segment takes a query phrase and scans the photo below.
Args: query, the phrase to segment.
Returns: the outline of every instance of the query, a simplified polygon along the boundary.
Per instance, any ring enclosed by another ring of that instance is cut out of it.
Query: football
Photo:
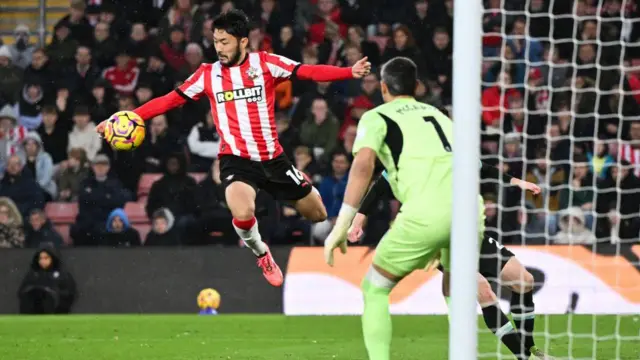
[[[120,151],[127,151],[135,149],[141,145],[145,137],[145,124],[142,118],[132,111],[120,111],[111,116],[108,120],[104,130],[104,137],[113,149]]]
[[[197,301],[199,308],[203,310],[208,309],[218,309],[220,302],[220,294],[216,290],[211,288],[201,290],[198,296]]]

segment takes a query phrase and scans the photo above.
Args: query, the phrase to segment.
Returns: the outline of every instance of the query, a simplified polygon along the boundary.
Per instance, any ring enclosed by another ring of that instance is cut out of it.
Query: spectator
[[[184,53],[186,46],[185,34],[182,28],[178,26],[173,26],[170,30],[167,40],[160,45],[160,49],[163,57],[172,70],[178,72],[186,65],[186,61],[184,57]]]
[[[319,187],[319,191],[327,211],[328,219],[323,222],[314,225],[312,231],[313,238],[318,241],[323,241],[328,235],[332,228],[343,200],[348,179],[348,173],[350,165],[349,159],[347,154],[338,152],[333,154],[331,165],[331,175],[323,178]]]
[[[366,40],[364,31],[361,27],[356,25],[349,26],[347,37],[347,43],[358,47],[363,55],[368,58],[373,67],[378,67],[380,64],[380,48],[373,42]]]
[[[213,241],[230,245],[237,245],[237,236],[231,222],[232,216],[225,199],[225,188],[222,184],[220,177],[219,159],[215,159],[206,177],[197,186],[195,190],[195,220],[191,228],[195,239],[199,239],[191,244],[202,244],[209,243]]]
[[[57,186],[53,178],[54,174],[54,166],[51,155],[46,152],[43,148],[42,140],[37,132],[29,132],[25,137],[23,141],[23,150],[20,154],[22,161],[29,170],[44,193],[45,197],[48,201],[57,198]]]
[[[276,128],[278,135],[279,142],[282,146],[285,153],[289,158],[292,158],[294,150],[300,143],[298,130],[290,124],[291,121],[287,114],[283,112],[279,112],[275,114],[276,120]]]
[[[34,45],[30,43],[30,32],[28,26],[20,24],[14,29],[14,35],[15,43],[9,46],[9,50],[11,51],[12,63],[19,68],[24,69],[30,65],[32,61],[32,56],[35,49]]]
[[[0,197],[0,248],[21,248],[25,246],[25,237],[23,227],[23,218],[15,204],[12,200],[6,197]]]
[[[63,25],[69,29],[71,38],[75,39],[80,44],[86,46],[90,46],[92,42],[92,38],[93,30],[91,25],[85,15],[86,5],[85,0],[72,0],[69,10],[69,14],[62,18],[56,25],[56,27]]]
[[[636,177],[640,177],[640,121],[633,121],[630,126],[629,135],[630,141],[627,142],[621,145],[620,150],[620,158],[626,160],[632,166],[632,171]]]
[[[631,165],[627,160],[620,160],[620,166],[612,166],[608,168],[608,176],[599,184],[596,209],[599,215],[597,223],[597,235],[599,238],[612,237],[611,241],[616,242],[621,240],[632,241],[637,241],[640,230],[640,217],[638,204],[640,204],[640,179],[634,175]]]
[[[148,35],[147,29],[143,23],[134,23],[131,28],[130,37],[128,42],[131,53],[130,55],[140,64],[142,60],[143,61],[152,53],[157,50],[157,46],[152,39]]]
[[[357,133],[357,125],[351,125],[347,127],[344,132],[343,139],[340,147],[340,151],[342,151],[348,154],[349,160],[352,161],[353,159],[353,147]]]
[[[108,176],[110,168],[110,162],[108,156],[101,154],[96,156],[92,163],[93,176],[87,177],[80,185],[80,193],[78,197],[79,212],[75,224],[71,225],[70,234],[75,246],[98,245],[103,243],[100,238],[104,231],[104,227],[109,214],[116,208],[123,207],[125,203],[131,199],[130,193],[124,189],[119,180]]]
[[[392,41],[382,54],[382,63],[386,62],[392,58],[400,56],[409,58],[415,63],[418,68],[418,71],[421,76],[427,75],[426,65],[422,54],[416,44],[412,34],[408,27],[405,25],[400,25],[394,29]]]
[[[298,62],[302,61],[302,43],[299,38],[295,36],[293,28],[291,25],[285,25],[280,29],[278,41],[275,42],[274,50],[277,54]],[[266,0],[269,1],[274,1],[272,0]]]
[[[5,105],[0,111],[0,168],[3,170],[6,164],[6,162],[9,156],[16,154],[20,151],[21,144],[27,131],[23,126],[17,125],[17,115],[14,110],[10,105]]]
[[[330,27],[334,27],[338,34],[342,37],[346,35],[347,31],[347,26],[342,22],[340,14],[340,7],[337,5],[335,0],[320,0],[317,2],[316,21],[308,27],[309,42],[312,44],[319,44],[326,38],[328,29]]]
[[[214,160],[217,158],[220,145],[220,137],[217,132],[211,114],[209,113],[206,118],[206,122],[197,124],[192,128],[187,140],[188,147],[191,154],[190,160],[191,164],[190,167],[191,171],[200,172],[205,172],[209,170]]]
[[[129,25],[125,16],[118,16],[118,7],[112,2],[103,0],[98,18],[98,22],[103,22],[109,24],[110,28],[110,34],[116,39],[120,42],[128,35],[130,30]],[[126,8],[128,13],[129,8],[128,5]],[[126,4],[131,6],[131,3]]]
[[[76,51],[75,56],[75,64],[67,68],[63,74],[63,78],[59,80],[73,96],[72,98],[75,103],[86,104],[90,101],[91,95],[91,91],[95,82],[100,78],[100,71],[92,62],[92,56],[90,48],[86,46],[79,46]]]
[[[21,314],[66,314],[70,313],[76,297],[76,285],[72,274],[63,267],[59,254],[52,248],[42,248],[35,253],[32,259],[30,267],[19,288],[18,293]]]
[[[595,141],[592,151],[587,152],[587,156],[589,163],[590,171],[596,174],[599,180],[605,179],[608,172],[609,167],[616,163],[616,161],[609,153],[609,146],[603,139],[599,139]]]
[[[52,68],[49,58],[44,49],[40,48],[32,52],[31,63],[25,68],[23,79],[24,83],[34,83],[41,84],[44,92],[44,99],[51,99],[55,98],[55,79],[57,76]]]
[[[320,184],[322,177],[320,173],[320,167],[315,161],[311,153],[309,147],[301,145],[295,148],[294,157],[293,155],[294,164],[297,170],[307,175],[312,181],[316,185]]]
[[[130,50],[125,48],[120,48],[115,59],[116,65],[105,69],[103,73],[103,77],[110,82],[113,87],[119,94],[126,95],[132,95],[138,82],[140,71],[135,62],[130,55]]]
[[[140,82],[137,87],[135,91],[135,96],[138,104],[142,105],[153,99],[154,95],[153,89],[152,88],[150,84]]]
[[[136,107],[135,100],[133,96],[131,95],[122,95],[122,94],[118,96],[118,111],[133,111]]]
[[[173,7],[167,12],[165,17],[160,22],[159,27],[161,36],[166,36],[174,29],[179,28],[185,36],[186,41],[190,41],[199,42],[201,35],[201,31],[205,18],[203,12],[199,10],[199,6],[195,4],[192,0],[176,0]]]
[[[94,38],[92,50],[96,65],[101,69],[105,69],[114,65],[114,58],[116,57],[119,45],[116,39],[110,35],[110,25],[105,22],[100,22],[95,25],[94,32]]]
[[[370,73],[363,78],[360,85],[361,90],[359,95],[355,97],[351,103],[347,108],[346,114],[339,133],[339,138],[342,139],[347,127],[357,124],[364,113],[378,105],[382,104],[382,96],[379,87],[379,81],[377,75],[373,73]]]
[[[427,47],[426,58],[426,73],[430,80],[434,81],[443,89],[444,95],[447,99],[451,99],[452,85],[452,62],[453,52],[450,40],[450,36],[445,28],[439,27],[433,33],[430,46]]]
[[[0,196],[5,196],[10,198],[16,205],[22,216],[25,217],[34,209],[40,209],[44,208],[44,194],[37,182],[34,180],[33,175],[28,168],[24,168],[24,164],[19,156],[15,155],[8,158],[6,172],[0,183]]]
[[[571,207],[559,213],[559,223],[558,223],[560,231],[556,234],[553,240],[555,244],[564,244],[568,245],[581,244],[587,245],[596,243],[596,238],[592,231],[585,214],[579,207]]]
[[[524,60],[530,63],[541,63],[543,59],[543,55],[544,49],[541,43],[536,39],[528,36],[527,32],[526,19],[523,17],[519,17],[512,23],[511,32],[506,44],[511,47],[516,60]]]
[[[164,115],[159,115],[150,120],[150,129],[146,138],[139,150],[144,161],[143,170],[147,173],[157,173],[163,171],[163,165],[165,161],[165,155],[180,151],[178,140],[168,128],[167,120]]]
[[[526,200],[534,204],[536,209],[544,209],[547,211],[556,211],[560,209],[560,188],[566,181],[566,174],[563,168],[552,164],[546,155],[546,149],[540,148],[536,153],[536,165],[526,173],[526,180],[538,185],[542,189],[541,193],[535,196],[530,192],[526,192]]]
[[[558,49],[553,46],[548,46],[543,53],[544,61],[542,65],[539,68],[542,81],[542,86],[549,86],[552,88],[560,88],[565,86],[567,75],[571,67],[565,65],[567,63],[565,59],[560,58]]]
[[[582,222],[588,229],[592,229],[593,221],[593,217],[591,213],[595,196],[594,192],[595,186],[593,174],[589,170],[587,159],[585,155],[576,155],[573,160],[572,167],[572,179],[569,187],[563,188],[560,192],[560,209],[575,208],[581,209],[585,214],[582,218]]]
[[[27,82],[24,86],[17,105],[18,119],[18,123],[23,126],[28,130],[34,130],[38,128],[42,122],[42,108],[44,100],[44,92],[40,84]]]
[[[57,88],[55,104],[58,114],[61,125],[64,124],[65,129],[68,129],[67,132],[73,128],[72,114],[73,116],[74,105],[72,101],[70,101],[70,96],[69,90],[63,86],[58,89]]]
[[[64,243],[60,234],[56,231],[43,210],[39,209],[34,209],[29,216],[29,221],[26,225],[26,247],[33,248],[39,248],[45,246],[56,248],[62,247]]]
[[[301,143],[310,147],[313,151],[316,158],[323,156],[327,157],[335,149],[337,142],[337,137],[339,129],[339,123],[335,116],[329,111],[327,103],[323,98],[316,98],[313,102],[311,108],[311,113],[301,126],[300,135]]]
[[[81,183],[89,176],[89,165],[86,156],[86,152],[81,148],[73,148],[69,151],[69,155],[68,159],[60,164],[60,173],[57,180],[59,192],[58,201],[77,201],[81,189],[80,188]]]
[[[493,63],[483,77],[483,81],[487,83],[493,83],[497,81],[500,83],[499,78],[503,72],[507,73],[509,76],[509,84],[514,89],[520,89],[524,83],[525,77],[526,67],[523,61],[516,60],[512,48],[506,45],[501,48],[501,61]]]
[[[273,39],[277,38],[283,28],[287,27],[287,25],[282,26],[285,19],[278,5],[275,0],[261,0],[259,3],[259,8],[256,12],[255,17],[260,22],[259,27],[265,30],[267,36]],[[285,56],[284,54],[278,53],[280,55]]]
[[[152,228],[145,239],[144,246],[173,246],[180,245],[180,239],[177,232],[174,228],[174,217],[170,210],[165,208],[159,208],[152,215]]]
[[[206,62],[213,63],[217,61],[217,53],[215,49],[214,42],[212,27],[213,21],[212,19],[207,19],[204,23],[202,31],[202,39],[200,45],[203,50],[204,55],[206,60]]]
[[[482,93],[482,99],[481,97],[483,111],[482,116],[482,120],[487,127],[500,129],[501,127],[504,112],[509,106],[509,100],[513,98],[517,98],[521,97],[518,91],[511,87],[511,76],[506,72],[501,72],[498,78],[498,82],[495,86],[485,89]]]
[[[165,64],[164,56],[160,50],[155,51],[150,53],[147,63],[146,68],[140,75],[140,82],[143,83],[150,84],[152,89],[154,89],[157,93],[162,94],[166,93],[172,90],[176,81],[174,77],[174,74],[170,67]]]
[[[58,114],[55,106],[47,105],[43,107],[42,114],[43,121],[37,131],[38,134],[42,140],[43,150],[51,155],[53,163],[56,165],[65,160],[67,147],[69,138],[66,130],[62,125],[58,123]]]
[[[146,208],[147,215],[151,218],[155,211],[161,208],[168,208],[171,212],[175,219],[177,230],[182,231],[190,220],[190,218],[193,213],[193,204],[195,200],[195,191],[196,183],[194,179],[187,174],[186,162],[182,154],[178,153],[169,155],[166,159],[164,176],[155,182],[151,187]]]
[[[122,208],[117,208],[111,212],[106,222],[106,231],[103,236],[105,245],[111,247],[135,247],[141,245],[140,235],[138,231],[134,228],[131,225],[127,215]]]
[[[254,25],[250,30],[248,37],[247,52],[257,52],[264,51],[269,53],[273,52],[271,37],[265,34],[262,28]]]
[[[90,161],[94,159],[102,146],[102,141],[95,131],[95,125],[91,120],[87,106],[78,106],[75,111],[73,118],[75,124],[72,131],[69,133],[68,150],[75,148],[81,148],[85,150],[87,157]]]
[[[344,45],[344,41],[339,32],[338,25],[330,22],[327,22],[323,42],[318,45],[318,59],[320,63],[331,65],[338,65]]]
[[[182,76],[180,77],[185,79],[195,72],[204,61],[204,57],[202,49],[197,43],[189,43],[185,49],[185,58],[186,64],[181,70]]]
[[[19,95],[22,88],[22,69],[12,64],[12,56],[9,47],[5,46],[0,46],[0,99],[3,99],[7,102],[13,104],[19,99]]]
[[[94,83],[92,91],[92,98],[90,102],[91,106],[91,118],[101,120],[106,119],[118,110],[115,104],[115,92],[110,82],[101,78]]]
[[[523,178],[523,155],[521,147],[521,141],[519,133],[507,133],[503,138],[504,143],[502,156],[503,158],[503,166],[502,171],[518,178]]]
[[[70,36],[71,32],[67,24],[59,22],[54,28],[54,35],[50,44],[46,47],[46,51],[49,58],[55,66],[57,72],[66,66],[72,63],[78,44],[76,40]]]

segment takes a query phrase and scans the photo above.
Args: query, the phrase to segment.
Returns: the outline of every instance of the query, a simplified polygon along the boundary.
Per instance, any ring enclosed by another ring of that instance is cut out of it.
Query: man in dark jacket
[[[124,188],[118,179],[108,177],[110,166],[109,158],[103,154],[98,154],[94,160],[92,166],[94,174],[83,181],[80,187],[80,192],[78,200],[79,208],[79,213],[76,219],[76,223],[70,228],[70,234],[76,246],[91,245],[98,245],[102,244],[101,238],[106,220],[113,209],[124,207],[124,204],[132,198],[130,192]]]
[[[151,218],[153,213],[157,210],[164,207],[169,209],[176,219],[175,223],[178,231],[182,231],[188,223],[193,213],[193,204],[195,200],[194,192],[196,187],[196,181],[186,173],[186,160],[182,154],[178,153],[168,156],[165,165],[165,175],[153,184],[150,191],[146,208],[147,215]]]
[[[5,196],[14,201],[22,216],[26,218],[33,209],[44,209],[44,193],[36,182],[29,169],[24,169],[24,166],[19,156],[14,155],[9,158],[7,162],[7,168],[4,177],[0,182],[0,196]]]
[[[62,267],[61,261],[59,256],[53,248],[42,248],[34,254],[29,271],[21,283],[18,293],[20,304],[20,314],[66,314],[70,312],[76,296],[76,287],[75,282],[71,274]]]
[[[25,226],[26,230],[25,247],[38,248],[45,246],[57,248],[63,246],[63,240],[61,236],[53,227],[43,210],[39,209],[35,209],[31,211],[28,222]]]

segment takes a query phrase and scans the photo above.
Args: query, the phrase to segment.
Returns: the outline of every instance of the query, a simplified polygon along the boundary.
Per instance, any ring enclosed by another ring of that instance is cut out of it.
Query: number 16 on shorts
[[[286,175],[294,181],[296,185],[299,185],[306,186],[306,181],[304,174],[293,166],[290,169],[286,171]]]

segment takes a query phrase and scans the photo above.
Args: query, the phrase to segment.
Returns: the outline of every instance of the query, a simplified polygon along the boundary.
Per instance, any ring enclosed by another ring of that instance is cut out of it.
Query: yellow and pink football
[[[132,111],[119,111],[109,118],[104,129],[104,137],[113,149],[120,151],[129,151],[138,148],[142,143],[145,137],[145,124],[142,118]]]

